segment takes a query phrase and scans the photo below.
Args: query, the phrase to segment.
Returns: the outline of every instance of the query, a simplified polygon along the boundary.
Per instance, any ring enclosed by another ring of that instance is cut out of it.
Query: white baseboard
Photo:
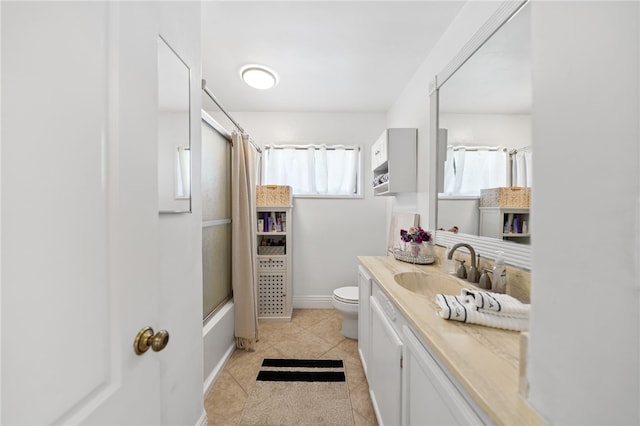
[[[331,296],[293,296],[293,309],[329,309],[333,308]]]
[[[203,393],[204,399],[210,391],[218,377],[223,370],[224,366],[235,350],[235,342],[229,346],[221,360],[217,363],[215,367],[209,375],[204,382]]]
[[[206,411],[203,407],[203,409],[201,415],[197,422],[195,426],[207,426],[208,422]]]

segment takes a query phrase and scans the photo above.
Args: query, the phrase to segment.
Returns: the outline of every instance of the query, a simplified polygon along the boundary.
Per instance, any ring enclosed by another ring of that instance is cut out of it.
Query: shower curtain
[[[508,168],[508,154],[504,148],[498,147],[477,147],[469,148],[459,146],[455,147],[448,147],[445,164],[444,185],[444,193],[450,195],[480,195],[481,188],[490,188],[506,186],[508,182],[507,172]]]
[[[255,150],[250,144],[248,135],[235,131],[232,136],[233,147],[232,182],[232,283],[233,292],[235,328],[234,332],[237,348],[253,351],[258,337],[257,300],[256,253],[254,231],[257,226],[255,193],[256,181]]]
[[[528,150],[525,151],[517,151],[512,156],[512,186],[527,187],[532,187],[532,152]]]

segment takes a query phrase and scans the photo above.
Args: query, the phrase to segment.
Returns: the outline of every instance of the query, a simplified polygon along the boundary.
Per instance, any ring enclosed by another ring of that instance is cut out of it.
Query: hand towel
[[[462,296],[457,296],[438,294],[436,296],[436,303],[440,308],[439,315],[444,319],[476,324],[509,330],[520,331],[524,331],[528,330],[528,319],[523,318],[509,317],[490,311],[480,312],[473,303],[464,300]]]
[[[511,296],[504,294],[466,289],[462,289],[461,295],[463,300],[469,301],[475,305],[480,312],[490,312],[503,314],[505,316],[528,319],[530,310],[530,304],[525,304]]]

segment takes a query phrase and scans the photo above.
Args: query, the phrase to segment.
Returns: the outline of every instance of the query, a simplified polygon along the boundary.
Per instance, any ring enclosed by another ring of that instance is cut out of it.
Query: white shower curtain
[[[255,231],[257,225],[255,193],[256,183],[256,169],[255,160],[256,154],[249,141],[249,136],[235,131],[232,136],[233,147],[232,160],[232,279],[233,292],[236,348],[253,351],[258,337],[257,300],[256,252]]]
[[[445,180],[444,193],[451,195],[479,195],[482,188],[502,187],[507,185],[507,152],[504,148],[494,149],[480,149],[476,148],[468,149],[464,147],[448,147],[445,164]]]
[[[532,187],[532,151],[518,151],[512,155],[512,186],[527,187]]]

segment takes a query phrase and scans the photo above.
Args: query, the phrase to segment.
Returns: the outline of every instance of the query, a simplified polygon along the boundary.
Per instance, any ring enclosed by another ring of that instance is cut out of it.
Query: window
[[[361,147],[354,146],[332,145],[269,145],[265,147],[263,155],[262,180],[262,185],[290,185],[295,196],[339,197],[361,197]]]
[[[480,195],[480,189],[487,188],[503,187],[508,185],[508,154],[505,148],[498,147],[494,148],[478,147],[447,147],[447,158],[445,162],[444,185],[444,193],[448,195]]]

